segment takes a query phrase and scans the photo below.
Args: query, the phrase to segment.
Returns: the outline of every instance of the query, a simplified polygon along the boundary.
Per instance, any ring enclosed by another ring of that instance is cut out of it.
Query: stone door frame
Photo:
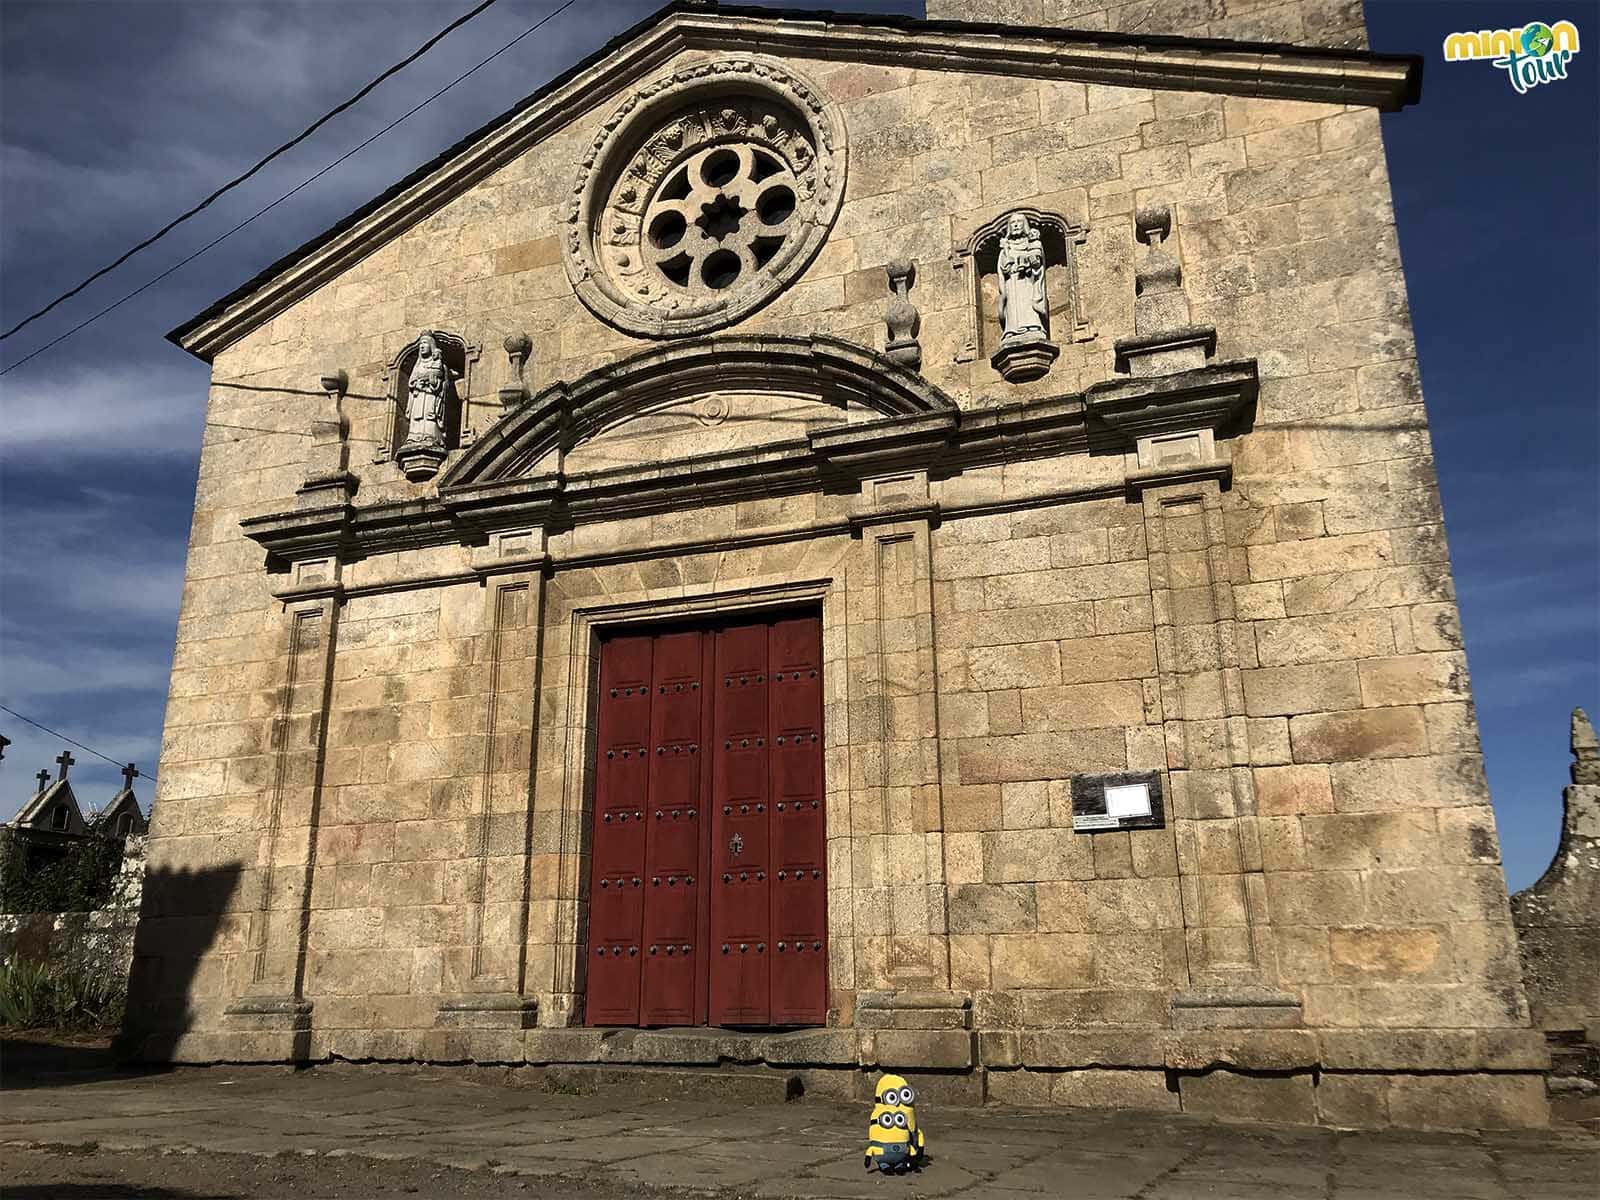
[[[535,984],[552,1002],[540,1004],[540,1025],[565,1027],[582,1025],[583,989],[579,968],[586,939],[587,865],[594,799],[599,648],[602,635],[619,627],[646,628],[686,621],[735,621],[777,612],[820,608],[822,639],[825,823],[828,857],[827,894],[830,1007],[826,1024],[838,1024],[835,990],[854,986],[854,956],[848,757],[842,750],[848,745],[844,698],[848,694],[844,648],[844,597],[833,576],[751,588],[717,590],[713,582],[702,592],[665,599],[615,604],[597,603],[574,606],[566,621],[567,695],[565,735],[562,744],[555,938],[552,978]],[[559,637],[560,626],[546,631]]]

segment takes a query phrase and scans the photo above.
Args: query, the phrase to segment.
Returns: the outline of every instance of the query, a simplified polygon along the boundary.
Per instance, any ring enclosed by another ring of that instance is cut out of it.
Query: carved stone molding
[[[1060,353],[1058,346],[1042,335],[1003,343],[991,357],[991,363],[1006,381],[1016,383],[1031,381],[1043,377]]]
[[[506,530],[561,530],[592,522],[822,490],[855,490],[862,479],[915,470],[941,479],[984,464],[1075,453],[1124,453],[1129,461],[1128,492],[1195,470],[1225,485],[1230,470],[1225,458],[1154,455],[1146,465],[1140,448],[1171,434],[1203,432],[1210,445],[1243,427],[1255,403],[1258,376],[1252,361],[1218,363],[1161,378],[1110,380],[1083,392],[965,413],[929,381],[886,357],[837,339],[730,336],[658,347],[568,383],[552,384],[512,413],[451,467],[434,498],[361,506],[345,503],[252,517],[241,523],[245,534],[268,551],[277,571],[309,559],[345,559],[417,546],[490,543]],[[882,416],[787,441],[677,461],[566,474],[559,453],[638,412],[742,388],[805,395],[827,404],[863,404]],[[301,590],[321,594],[338,583],[308,579]],[[473,570],[491,574],[506,565],[488,560]],[[301,586],[293,581],[275,594],[288,595]]]
[[[581,163],[567,211],[562,256],[579,299],[601,319],[628,332],[651,338],[702,334],[744,318],[796,278],[819,250],[843,200],[845,166],[844,125],[816,87],[777,63],[742,56],[689,65],[636,91],[604,124]]]
[[[631,414],[675,400],[711,399],[741,390],[768,391],[777,388],[840,407],[855,403],[889,416],[955,409],[954,401],[933,384],[882,355],[845,340],[818,334],[810,337],[731,335],[685,341],[646,350],[573,381],[550,384],[487,434],[449,470],[441,485],[452,489],[524,473],[554,448],[568,449]],[[718,405],[702,408],[700,417],[716,419]]]

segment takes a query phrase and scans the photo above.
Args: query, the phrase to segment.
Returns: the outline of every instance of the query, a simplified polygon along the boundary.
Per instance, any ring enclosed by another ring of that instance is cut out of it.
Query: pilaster
[[[949,988],[932,583],[931,528],[936,514],[929,501],[926,470],[909,469],[863,479],[850,520],[861,541],[847,572],[847,640],[851,758],[851,803],[857,919],[857,985],[894,991],[937,991]]]

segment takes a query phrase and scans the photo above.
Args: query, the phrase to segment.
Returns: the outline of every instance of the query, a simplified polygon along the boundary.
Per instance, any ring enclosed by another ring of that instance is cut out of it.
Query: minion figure
[[[915,1091],[902,1077],[890,1074],[880,1078],[875,1089],[875,1102],[869,1123],[869,1134],[864,1163],[867,1170],[876,1169],[886,1174],[921,1168],[925,1159],[925,1140],[922,1132],[917,1126],[914,1107]]]

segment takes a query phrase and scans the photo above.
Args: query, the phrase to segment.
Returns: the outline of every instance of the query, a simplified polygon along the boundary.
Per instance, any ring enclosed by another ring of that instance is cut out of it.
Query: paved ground
[[[1600,1139],[1586,1132],[1472,1135],[1354,1134],[1294,1127],[1225,1125],[1194,1118],[1062,1110],[925,1108],[932,1161],[920,1176],[880,1179],[861,1169],[865,1106],[803,1101],[791,1104],[642,1100],[614,1088],[582,1096],[471,1081],[458,1072],[348,1067],[305,1071],[211,1068],[142,1075],[79,1071],[39,1077],[11,1069],[0,1097],[0,1191],[7,1200],[106,1197],[542,1197],[596,1200],[684,1189],[716,1197],[992,1197],[1013,1200],[1044,1194],[1087,1200],[1518,1200],[1594,1197],[1600,1184]]]

